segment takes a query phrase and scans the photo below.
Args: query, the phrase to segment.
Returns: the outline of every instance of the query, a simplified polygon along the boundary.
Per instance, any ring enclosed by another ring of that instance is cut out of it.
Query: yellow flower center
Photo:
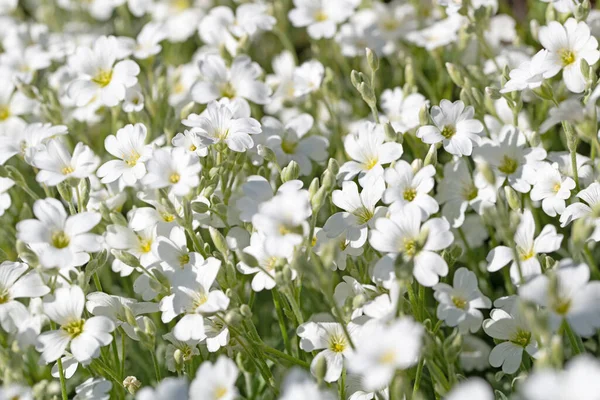
[[[408,188],[404,190],[403,196],[404,200],[409,201],[409,202],[414,200],[416,196],[417,192],[414,188]]]
[[[282,151],[287,154],[294,154],[298,144],[297,142],[293,142],[285,140],[283,140],[281,144]]]
[[[83,331],[83,329],[85,322],[84,320],[76,320],[78,321],[73,321],[61,327],[61,329],[62,329],[67,332],[72,339],[80,335]]]
[[[327,20],[328,18],[327,14],[321,9],[319,9],[314,15],[314,20],[317,22],[322,22]]]
[[[348,343],[344,335],[338,334],[333,334],[329,339],[329,346],[330,350],[334,352],[339,353],[343,352],[347,347]]]
[[[452,296],[451,299],[453,303],[457,308],[465,310],[464,309],[466,308],[467,302],[465,299],[459,296]]]
[[[142,240],[140,243],[140,250],[142,253],[146,253],[150,252],[152,244],[152,240],[148,239],[146,240]]]
[[[266,260],[263,264],[263,268],[267,271],[271,271],[274,270],[276,265],[278,261],[278,258],[274,256],[272,256]]]
[[[216,400],[223,398],[227,393],[228,392],[227,388],[220,386],[216,388],[214,393],[215,397]]]
[[[441,133],[441,134],[444,138],[449,139],[455,135],[456,133],[456,128],[452,125],[446,125],[442,128]]]
[[[221,97],[231,98],[234,98],[236,94],[235,90],[229,81],[225,83],[220,86]]]
[[[52,245],[56,248],[60,249],[65,248],[69,245],[70,241],[70,238],[66,235],[64,231],[57,231],[53,233],[52,233],[51,237]]]
[[[113,73],[112,70],[101,70],[97,75],[92,78],[93,83],[94,82],[101,87],[105,87],[111,83]]]
[[[201,292],[203,293],[197,293],[193,301],[192,306],[192,310],[193,312],[199,307],[205,303],[208,299],[205,293]]]
[[[4,304],[9,302],[7,301],[10,301],[10,297],[8,289],[0,287],[0,304]]]
[[[391,364],[395,361],[396,357],[395,353],[390,349],[382,354],[379,358],[379,362],[382,364]]]
[[[558,299],[552,306],[553,310],[558,314],[563,316],[567,314],[570,309],[571,305],[571,300],[569,299]]]
[[[10,110],[7,106],[1,105],[0,106],[0,121],[3,121],[9,118],[11,114],[10,111]]]
[[[135,166],[140,156],[137,152],[133,151],[132,152],[128,157],[124,157],[125,159],[126,164],[131,167]]]
[[[376,158],[372,158],[366,161],[364,164],[365,169],[370,170],[377,165],[379,161],[378,158],[374,157]]]
[[[416,253],[417,248],[416,241],[412,239],[409,239],[405,238],[404,240],[403,238],[403,243],[404,251],[405,255],[411,257],[415,255]]]
[[[190,258],[189,254],[184,254],[179,257],[179,262],[181,266],[183,266],[190,262]]]
[[[463,198],[467,200],[468,201],[470,201],[476,198],[478,193],[478,189],[473,185],[467,185],[463,187]]]
[[[169,178],[170,183],[175,184],[179,182],[180,180],[180,175],[177,173],[175,172],[171,174]]]
[[[66,175],[70,174],[74,172],[74,169],[70,166],[66,166],[61,169],[61,173],[64,175]]]
[[[197,147],[196,146],[192,144],[189,148],[190,151],[193,152],[197,150]]]
[[[568,49],[563,49],[558,52],[559,57],[564,68],[565,67],[574,63],[576,59],[575,54],[572,50]]]
[[[518,247],[518,249],[517,250],[521,259],[521,260],[525,261],[535,256],[535,252],[534,252],[533,248],[529,249],[525,249]]]
[[[558,193],[559,192],[561,188],[561,184],[560,183],[556,183],[553,187],[553,189],[554,193]]]
[[[386,18],[381,24],[382,29],[385,31],[393,31],[397,29],[399,27],[400,23],[396,19],[392,18]]]
[[[363,206],[353,211],[353,215],[357,217],[357,222],[361,225],[366,224],[374,215],[372,211]]]
[[[175,218],[176,217],[171,214],[167,213],[162,213],[161,216],[163,220],[163,221],[168,222],[172,222]]]
[[[531,333],[520,329],[518,329],[518,330],[515,334],[511,339],[510,341],[515,344],[524,348],[530,343],[531,337]]]
[[[497,169],[506,175],[510,175],[516,171],[518,167],[518,161],[506,155],[504,155],[502,161]]]
[[[190,4],[190,0],[171,0],[171,4],[174,9],[181,11],[186,9],[190,7],[191,3]]]

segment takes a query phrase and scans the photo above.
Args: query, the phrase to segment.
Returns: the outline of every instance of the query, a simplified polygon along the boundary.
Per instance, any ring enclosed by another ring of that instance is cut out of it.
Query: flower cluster
[[[234,0],[0,0],[0,389],[0,399],[347,400],[531,400],[600,399],[600,143],[599,118],[600,12],[587,0],[504,1],[500,0]]]

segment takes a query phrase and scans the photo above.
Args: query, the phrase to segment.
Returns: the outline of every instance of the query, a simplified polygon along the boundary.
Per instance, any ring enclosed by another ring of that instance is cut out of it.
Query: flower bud
[[[339,165],[338,161],[334,158],[330,158],[328,162],[328,164],[327,169],[331,171],[331,172],[334,176],[338,174],[339,170]]]
[[[322,177],[322,182],[321,187],[327,188],[328,190],[334,187],[336,182],[335,177],[329,170],[325,170]]]
[[[324,203],[325,199],[327,195],[327,191],[325,187],[321,187],[313,197],[311,197],[311,202],[312,212],[315,213],[321,208]]]
[[[319,357],[316,363],[315,364],[314,373],[313,373],[315,377],[319,383],[323,382],[324,378],[326,374],[327,370],[326,360],[325,357]]]
[[[240,314],[245,318],[251,318],[252,316],[252,312],[250,308],[247,304],[242,304],[240,307]]]
[[[226,324],[232,326],[236,326],[240,324],[242,320],[242,316],[239,311],[235,310],[230,310],[225,316],[225,320]]]
[[[67,180],[60,182],[57,186],[58,192],[65,202],[69,203],[72,201],[73,197],[73,193],[72,188],[69,184]]]
[[[366,48],[366,54],[367,62],[372,71],[375,72],[379,69],[379,59],[375,52],[373,52],[370,48]]]
[[[486,93],[491,99],[496,100],[500,99],[502,96],[500,92],[497,88],[488,86],[488,87],[484,88]]]
[[[315,177],[311,182],[308,189],[309,195],[311,198],[315,195],[319,188],[319,179]]]
[[[432,144],[430,147],[428,152],[423,163],[424,166],[431,165],[436,166],[437,164],[437,152],[438,148],[437,144]]]
[[[520,211],[522,206],[521,200],[516,192],[513,188],[509,186],[505,186],[504,189],[506,199],[509,206],[513,211]]]
[[[209,233],[212,240],[214,244],[216,249],[226,258],[227,257],[229,253],[229,249],[228,247],[225,239],[219,230],[211,226],[209,226]]]
[[[424,126],[429,124],[429,111],[428,104],[426,103],[421,106],[421,107],[419,111],[419,125]]]
[[[447,62],[446,65],[447,72],[454,83],[456,85],[459,87],[463,87],[465,83],[464,78],[461,72],[457,66],[451,63]]]
[[[496,182],[496,178],[491,166],[487,163],[483,163],[478,166],[478,169],[484,178],[489,184],[493,186]]]
[[[283,183],[293,180],[297,179],[299,177],[300,171],[299,164],[295,161],[292,160],[287,166],[282,169],[280,176]]]
[[[385,122],[384,124],[383,122],[383,129],[385,134],[386,140],[391,142],[395,142],[398,137],[402,136],[397,133],[389,122]]]
[[[258,145],[257,147],[257,151],[259,155],[269,162],[277,163],[275,162],[277,162],[275,153],[274,153],[272,149],[263,145]]]
[[[134,395],[141,386],[142,385],[140,381],[134,376],[127,376],[123,382],[123,386],[127,389],[130,394]]]

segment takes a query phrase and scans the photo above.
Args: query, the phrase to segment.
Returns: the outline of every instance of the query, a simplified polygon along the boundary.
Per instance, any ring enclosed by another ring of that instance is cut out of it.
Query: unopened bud
[[[484,178],[489,184],[493,186],[496,182],[496,178],[491,166],[487,163],[483,163],[478,166],[478,169]]]
[[[250,308],[247,304],[242,304],[240,307],[240,313],[244,318],[248,318],[252,317],[252,312]]]
[[[383,124],[383,128],[386,139],[387,140],[392,142],[396,141],[397,137],[402,135],[398,135],[398,133],[397,133],[389,122],[387,122]]]
[[[315,364],[314,373],[315,378],[316,378],[319,383],[323,382],[324,378],[326,374],[327,370],[326,360],[325,357],[320,357]]]
[[[259,155],[269,162],[277,163],[275,162],[277,162],[275,153],[274,153],[272,149],[263,145],[258,145],[257,147],[257,151]]]
[[[429,125],[429,115],[428,104],[423,104],[420,109],[419,112],[419,122],[421,126]]]
[[[339,170],[339,165],[338,161],[334,158],[330,158],[328,162],[328,164],[327,168],[334,176],[338,174]]]
[[[449,75],[452,80],[457,86],[462,87],[463,87],[465,83],[464,78],[461,72],[457,66],[451,63],[446,62],[446,68]]]
[[[219,230],[211,226],[209,226],[209,233],[212,240],[214,244],[216,249],[223,254],[224,257],[227,257],[229,253],[229,249],[227,245],[227,243],[224,237]]]
[[[436,166],[437,164],[437,152],[438,148],[437,144],[432,144],[423,162],[424,166],[431,165]]]
[[[366,54],[367,62],[372,71],[375,72],[379,69],[379,59],[375,52],[373,52],[370,48],[366,48]]]
[[[500,99],[502,96],[499,90],[500,89],[498,89],[494,87],[486,87],[485,90],[486,93],[491,99],[496,100]]]
[[[516,192],[513,188],[509,186],[505,186],[504,189],[506,199],[509,206],[513,211],[520,211],[522,205],[521,200]]]
[[[287,166],[282,169],[280,176],[283,183],[293,180],[297,179],[298,178],[300,173],[300,169],[299,164],[295,161],[292,160]]]
[[[315,177],[311,182],[308,189],[309,195],[311,198],[315,195],[319,188],[319,179]]]

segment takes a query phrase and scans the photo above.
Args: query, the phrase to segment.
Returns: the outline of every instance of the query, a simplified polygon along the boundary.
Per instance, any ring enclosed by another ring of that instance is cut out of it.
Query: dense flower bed
[[[600,248],[600,210],[598,100],[600,13],[588,0],[530,0],[526,14],[513,17],[509,2],[493,0],[86,0],[0,0],[0,399],[349,400],[600,400]]]

